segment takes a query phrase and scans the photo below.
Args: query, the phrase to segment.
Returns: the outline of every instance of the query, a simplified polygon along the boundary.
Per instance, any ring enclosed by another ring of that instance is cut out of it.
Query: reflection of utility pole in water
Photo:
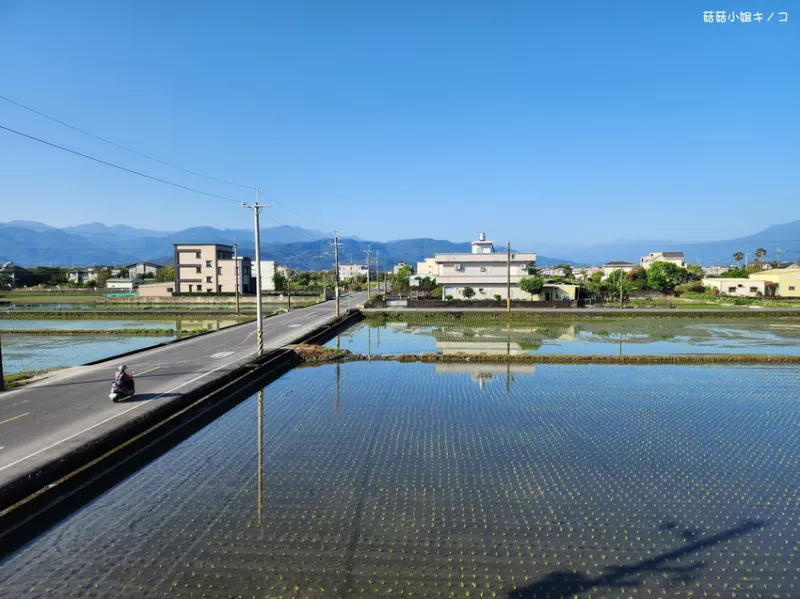
[[[367,325],[368,329],[368,356],[371,355],[371,326]]]
[[[263,488],[263,390],[259,390],[258,395],[258,478],[258,520],[259,528],[262,524]]]
[[[338,416],[340,409],[340,364],[336,363],[336,388],[335,411]]]
[[[377,343],[377,348],[379,351],[380,345],[380,334],[381,326],[378,326],[376,329]]]
[[[510,321],[507,320],[506,324],[507,336],[507,361],[506,392],[507,398],[510,397],[510,384],[511,380],[510,369]]]

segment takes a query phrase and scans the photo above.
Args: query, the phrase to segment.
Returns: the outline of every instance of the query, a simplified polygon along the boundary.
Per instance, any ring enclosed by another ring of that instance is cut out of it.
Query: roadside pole
[[[380,290],[380,281],[379,258],[379,251],[376,250],[376,290],[378,295],[380,295],[381,291]]]
[[[236,307],[236,311],[238,315],[240,312],[240,307],[239,284],[240,277],[239,273],[238,252],[238,244],[234,238],[234,251],[235,271],[235,275],[236,283],[235,281]]]
[[[511,303],[511,251],[510,240],[507,243],[507,303],[507,313],[510,313]]]
[[[620,269],[620,309],[623,309],[623,281],[624,271]]]
[[[4,382],[3,362],[2,351],[2,345],[1,334],[0,336],[0,392],[5,391]]]
[[[263,325],[262,302],[262,278],[260,256],[260,223],[259,218],[260,210],[270,206],[259,204],[259,188],[255,186],[256,200],[254,204],[250,205],[242,202],[242,206],[252,210],[254,217],[255,249],[255,256],[257,276],[256,296],[257,322],[257,354],[259,357],[263,355]]]
[[[339,269],[339,254],[338,231],[334,231],[334,241],[335,279],[335,314],[337,318],[340,316],[340,308]]]
[[[367,301],[369,300],[370,294],[370,274],[371,264],[370,262],[371,246],[368,246],[368,249],[363,251],[367,254]]]

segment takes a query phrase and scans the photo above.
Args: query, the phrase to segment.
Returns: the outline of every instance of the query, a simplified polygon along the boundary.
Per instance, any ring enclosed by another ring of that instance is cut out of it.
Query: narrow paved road
[[[0,393],[0,486],[21,473],[33,471],[39,466],[134,418],[158,405],[233,370],[256,356],[256,323],[252,322],[94,366],[79,366],[56,373],[44,380],[22,388]],[[335,318],[335,306],[333,300],[324,303],[264,319],[264,351],[282,347]],[[116,404],[107,399],[116,368],[123,362],[135,373],[137,395],[133,398]],[[353,295],[352,307],[364,301],[366,293]],[[343,315],[349,304],[346,298],[341,304]]]

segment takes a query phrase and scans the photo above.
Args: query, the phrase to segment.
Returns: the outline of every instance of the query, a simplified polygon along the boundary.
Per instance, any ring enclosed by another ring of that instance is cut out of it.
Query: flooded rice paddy
[[[345,332],[326,346],[350,350],[354,353],[373,354],[418,354],[422,353],[523,355],[528,354],[615,355],[757,354],[766,355],[800,355],[800,320],[774,320],[768,321],[741,319],[722,320],[625,318],[621,319],[604,318],[584,321],[547,321],[527,323],[463,323],[421,324],[367,320]]]
[[[0,564],[0,596],[115,597],[346,597],[695,598],[797,598],[800,591],[800,369],[794,367],[534,366],[397,364],[392,362],[331,365],[294,370],[171,450]]]
[[[0,319],[0,329],[15,332],[2,336],[4,373],[11,374],[26,371],[75,366],[134,350],[145,348],[176,339],[178,331],[190,331],[200,329],[215,330],[238,324],[237,319],[107,320],[71,319],[65,320],[53,320]],[[152,337],[115,335],[81,335],[59,336],[57,331],[80,330],[94,330],[101,331],[119,329],[167,329],[175,331],[176,335],[165,335]],[[52,330],[54,335],[24,335],[25,330]]]

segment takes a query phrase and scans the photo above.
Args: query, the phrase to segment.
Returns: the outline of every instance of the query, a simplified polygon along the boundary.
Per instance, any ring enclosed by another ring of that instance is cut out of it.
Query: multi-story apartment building
[[[175,280],[175,292],[201,292],[205,293],[218,292],[236,292],[237,262],[233,257],[233,246],[220,244],[175,244],[174,248]],[[243,293],[251,292],[251,262],[249,258],[238,258],[239,291]]]
[[[683,252],[651,252],[649,255],[641,257],[640,264],[645,269],[649,267],[652,263],[657,261],[670,262],[682,268],[686,268],[686,265]]]
[[[438,275],[438,266],[435,258],[427,258],[423,261],[417,263],[416,274],[433,278]]]

